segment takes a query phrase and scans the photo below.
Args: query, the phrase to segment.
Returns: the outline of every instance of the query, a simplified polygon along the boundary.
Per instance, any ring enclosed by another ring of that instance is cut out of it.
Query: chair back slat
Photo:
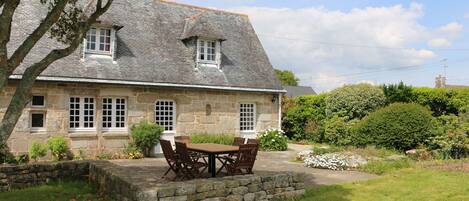
[[[175,142],[176,146],[176,152],[178,155],[181,161],[186,165],[191,165],[193,162],[189,154],[189,152],[185,143],[179,142]]]
[[[174,137],[176,142],[179,142],[186,143],[186,144],[191,142],[191,137],[189,136],[176,136]]]
[[[248,139],[247,142],[247,144],[259,144],[259,140],[257,139]]]
[[[162,140],[161,138],[160,143],[160,144],[162,148],[164,156],[166,159],[167,160],[172,160],[172,161],[176,160],[175,153],[172,147],[171,142],[167,140]]]
[[[233,143],[233,145],[238,146],[244,144],[245,140],[245,138],[239,137],[235,137]]]

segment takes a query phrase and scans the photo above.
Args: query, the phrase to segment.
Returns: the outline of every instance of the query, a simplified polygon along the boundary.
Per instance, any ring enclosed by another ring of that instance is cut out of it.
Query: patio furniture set
[[[185,180],[203,177],[206,170],[209,172],[211,177],[215,177],[221,174],[224,169],[227,175],[253,174],[252,170],[254,165],[259,147],[259,141],[255,139],[248,139],[237,137],[236,136],[232,145],[227,145],[210,143],[192,144],[189,136],[177,136],[175,139],[175,145],[176,149],[174,151],[170,141],[164,140],[160,140],[160,142],[164,155],[169,167],[163,176],[166,177],[171,170],[175,175],[174,180]],[[217,171],[216,166],[217,160],[221,163],[221,167]]]

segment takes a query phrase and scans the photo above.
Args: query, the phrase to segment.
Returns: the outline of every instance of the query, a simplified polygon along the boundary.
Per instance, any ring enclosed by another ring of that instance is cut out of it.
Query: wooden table
[[[208,155],[209,171],[211,173],[211,177],[216,177],[216,155],[223,154],[235,153],[239,151],[239,147],[237,146],[226,145],[210,143],[203,143],[201,144],[187,144],[188,151],[189,150],[195,152],[203,153]]]

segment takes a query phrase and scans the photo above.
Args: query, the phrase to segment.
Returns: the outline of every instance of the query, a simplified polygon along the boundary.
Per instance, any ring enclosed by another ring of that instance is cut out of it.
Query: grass
[[[469,200],[469,185],[466,184],[469,180],[469,174],[426,169],[422,168],[406,168],[385,175],[376,179],[362,182],[350,183],[338,185],[315,187],[307,189],[306,194],[300,201],[356,201],[381,200],[385,201],[392,200],[439,200],[452,201]]]
[[[234,135],[226,134],[209,134],[203,133],[205,134],[194,134],[190,135],[191,137],[191,143],[214,143],[219,144],[232,145],[234,140]]]
[[[413,166],[414,165],[413,161],[412,161],[408,159],[404,159],[402,160],[384,160],[370,161],[366,164],[360,167],[359,166],[359,170],[364,172],[376,174],[380,175],[391,172],[401,169],[405,168],[409,168]]]
[[[86,182],[82,181],[68,181],[66,182],[55,182],[45,185],[16,190],[10,192],[6,192],[0,193],[0,200],[5,201],[69,201],[73,200],[78,201],[91,201],[104,200],[97,197],[95,188],[91,185]]]

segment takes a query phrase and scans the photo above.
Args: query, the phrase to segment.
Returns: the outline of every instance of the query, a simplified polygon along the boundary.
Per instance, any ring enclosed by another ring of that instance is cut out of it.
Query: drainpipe
[[[281,121],[282,117],[282,93],[278,93],[278,129],[281,130],[282,120]]]

